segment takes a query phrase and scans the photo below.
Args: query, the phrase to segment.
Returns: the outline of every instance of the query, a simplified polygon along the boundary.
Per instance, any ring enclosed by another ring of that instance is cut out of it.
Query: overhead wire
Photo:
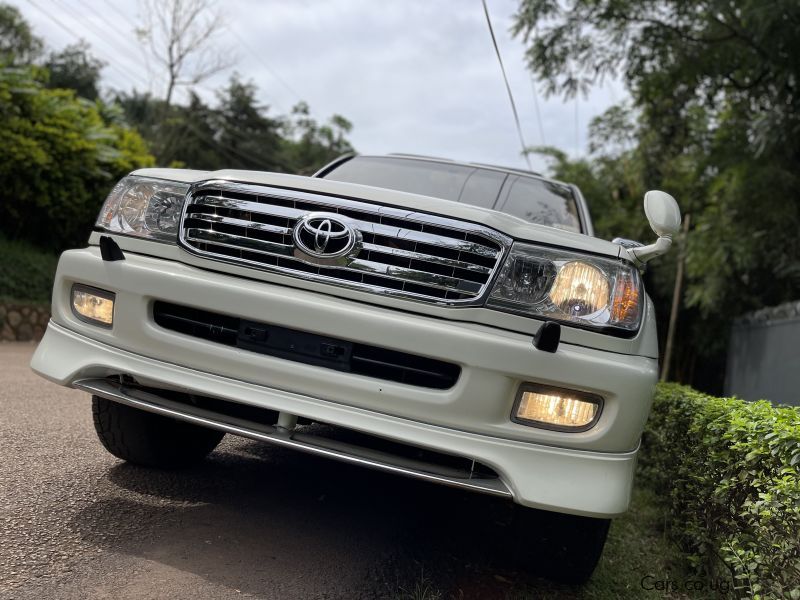
[[[129,49],[112,36],[107,37],[104,30],[98,27],[89,19],[80,19],[73,13],[71,7],[66,6],[57,0],[50,0],[53,5],[64,10],[71,20],[85,32],[90,34],[95,40],[100,42],[115,55],[121,54],[122,58],[115,56],[119,61],[125,63],[128,76],[132,75],[142,83],[149,89],[151,84],[147,79],[140,76],[138,72],[139,64],[128,59]]]
[[[547,143],[544,131],[542,118],[541,116],[535,79],[532,74],[530,78],[536,118],[538,125],[539,135],[541,142],[543,146],[547,146]]]
[[[517,132],[522,149],[522,153],[524,157],[529,170],[533,170],[532,169],[527,146],[525,142],[516,105],[508,79],[492,24],[486,1],[482,0],[482,3],[487,24],[496,55],[500,68],[510,103],[513,116]]]
[[[158,84],[166,88],[165,78],[156,71],[153,71],[147,51],[142,44],[137,44],[140,53],[144,62],[146,72],[148,76],[158,79]],[[128,22],[132,19],[111,1],[107,0],[105,6],[109,7],[118,15],[119,15],[123,22]]]
[[[115,42],[125,42],[124,51],[129,53],[129,44],[133,45],[137,51],[141,52],[145,61],[145,69],[148,79],[151,83],[148,87],[152,87],[152,78],[158,79],[160,85],[165,85],[164,78],[158,73],[152,74],[147,57],[147,53],[144,49],[141,44],[131,38],[131,32],[125,32],[120,29],[117,24],[108,19],[102,12],[98,11],[85,0],[76,0],[92,14],[101,20],[112,32],[116,33],[118,37],[113,38]],[[113,9],[116,13],[122,15],[127,22],[128,18],[124,16],[119,9],[109,2],[106,5]]]
[[[107,49],[112,50],[115,58],[119,59],[118,53],[122,50],[127,54],[131,49],[122,46],[115,39],[113,43],[93,25],[88,25],[89,21],[79,19],[70,12],[70,7],[62,6],[58,0],[51,0],[54,6],[64,9],[76,25],[93,38],[102,42]],[[252,161],[253,157],[236,148],[225,144],[204,134],[191,123],[186,122],[185,126],[195,134],[199,140],[207,146],[220,152],[234,163],[238,160]],[[129,61],[128,66],[132,66],[136,69],[122,68],[114,61],[108,61],[108,66],[127,80],[134,78],[148,89],[152,83],[138,73],[141,64]],[[44,9],[34,0],[27,0],[31,5],[76,40],[85,41],[75,29],[70,27],[54,14]],[[111,22],[91,8],[84,0],[76,0],[85,8],[99,18],[123,39],[126,38]],[[301,97],[264,62],[260,61],[293,95]],[[250,138],[228,132],[233,140],[241,142],[250,142]],[[202,85],[195,86],[213,94],[217,91]],[[232,32],[254,55],[258,60],[258,55],[253,52],[236,33]],[[113,7],[116,12],[120,14],[119,8]]]
[[[83,41],[83,39],[72,29],[67,26],[59,19],[49,12],[45,10],[33,0],[27,0],[31,5],[71,36],[79,41]],[[129,78],[131,74],[125,72],[115,64],[112,61],[109,65],[111,69],[115,71],[124,78]],[[134,77],[138,77],[134,73]],[[148,84],[144,82],[146,86]]]
[[[193,130],[206,145],[213,145],[219,151],[226,155],[229,159],[236,158],[248,160],[253,158],[242,153],[236,149],[225,145],[215,139],[206,137],[192,125],[187,123],[186,126]],[[52,20],[60,27],[78,41],[84,40],[76,31],[72,29],[57,17],[51,13],[46,11],[33,0],[28,0],[28,2]],[[149,88],[149,83],[136,71],[121,70],[114,62],[109,61],[108,65],[119,74],[128,79],[132,77]],[[249,138],[239,135],[239,136],[229,133],[234,139],[241,142],[249,141]],[[85,27],[85,23],[76,19],[75,22],[79,27],[83,27],[85,32],[89,33]],[[211,93],[215,91],[203,86],[197,86]],[[105,39],[107,48],[111,47]],[[54,5],[59,6],[58,2],[54,1]]]
[[[238,32],[229,25],[225,26],[228,30],[241,45],[243,47],[271,74],[273,78],[298,100],[301,101],[305,99],[278,74],[276,70],[265,61],[243,38]]]

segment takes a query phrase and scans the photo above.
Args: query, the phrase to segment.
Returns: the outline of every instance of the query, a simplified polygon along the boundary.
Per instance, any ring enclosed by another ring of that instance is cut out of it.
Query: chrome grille
[[[186,249],[198,255],[298,277],[380,293],[449,304],[473,304],[481,301],[511,241],[506,236],[486,227],[453,219],[350,199],[271,187],[210,180],[191,189],[183,212],[179,240]],[[357,253],[336,264],[323,264],[308,257],[298,256],[293,238],[293,231],[297,222],[309,213],[321,211],[342,215],[358,231],[361,239]]]

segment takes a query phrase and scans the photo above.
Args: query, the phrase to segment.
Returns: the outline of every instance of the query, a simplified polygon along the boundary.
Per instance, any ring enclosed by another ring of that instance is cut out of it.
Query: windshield
[[[496,210],[513,215],[534,223],[580,232],[581,228],[576,202],[570,187],[560,183],[514,173],[488,169],[475,166],[397,157],[373,157],[357,156],[335,167],[322,177],[329,179],[431,196]]]

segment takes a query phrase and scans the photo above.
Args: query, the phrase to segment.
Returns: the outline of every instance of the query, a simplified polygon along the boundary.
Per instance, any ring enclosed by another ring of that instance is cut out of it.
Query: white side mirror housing
[[[681,223],[681,215],[679,207],[675,199],[669,194],[665,192],[657,190],[651,190],[646,193],[644,197],[644,208],[645,214],[653,231],[660,237],[671,237],[679,231]]]
[[[679,207],[676,201],[670,194],[657,190],[651,190],[644,195],[644,211],[651,227],[658,237],[657,241],[651,245],[625,249],[633,261],[642,267],[650,260],[667,252],[671,246],[673,236],[679,232],[681,223],[681,216]]]

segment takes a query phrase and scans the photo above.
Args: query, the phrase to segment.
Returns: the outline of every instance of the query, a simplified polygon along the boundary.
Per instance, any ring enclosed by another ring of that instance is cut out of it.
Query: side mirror
[[[644,211],[651,227],[658,237],[656,242],[646,246],[625,248],[628,254],[637,265],[643,266],[650,260],[667,252],[671,246],[673,236],[679,232],[681,223],[681,216],[679,207],[675,199],[668,193],[656,190],[651,190],[644,195]]]
[[[657,190],[651,190],[646,193],[644,197],[644,211],[651,227],[658,237],[671,237],[679,232],[681,222],[681,217],[680,210],[676,201],[671,195],[665,192]]]

